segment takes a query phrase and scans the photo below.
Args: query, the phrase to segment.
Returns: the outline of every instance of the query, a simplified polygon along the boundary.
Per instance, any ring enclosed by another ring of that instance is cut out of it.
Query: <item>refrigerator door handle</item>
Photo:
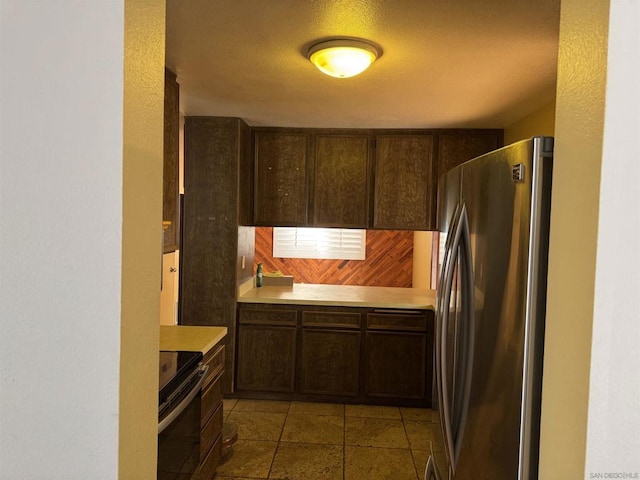
[[[440,309],[439,334],[437,341],[439,345],[439,377],[441,422],[444,436],[445,450],[449,459],[450,464],[454,471],[458,456],[454,448],[454,434],[452,430],[452,424],[450,401],[451,394],[447,379],[448,364],[447,359],[447,337],[450,302],[452,293],[455,269],[462,234],[461,219],[466,209],[457,207],[454,220],[451,225],[453,234],[449,243],[447,262],[443,269],[443,283],[441,283],[443,294],[438,305]]]
[[[448,270],[446,269],[450,268],[450,260],[452,249],[452,245],[455,236],[454,234],[458,224],[460,212],[460,205],[458,204],[455,208],[450,221],[449,230],[452,234],[448,235],[445,244],[442,267],[440,272],[439,285],[438,287],[443,287]],[[438,296],[437,301],[439,306],[443,300],[442,289],[438,289]],[[442,312],[442,310],[437,310],[438,312]]]
[[[466,209],[463,205],[459,212],[459,217],[455,223],[455,228],[447,267],[445,272],[443,297],[440,304],[441,312],[440,330],[439,334],[440,354],[439,370],[441,379],[441,408],[445,445],[449,458],[452,471],[455,473],[462,446],[463,437],[470,400],[471,381],[474,353],[474,321],[473,288],[474,283],[471,250],[470,232]],[[459,410],[452,412],[450,402],[450,387],[447,381],[447,333],[449,317],[449,304],[452,293],[452,286],[456,261],[460,258],[462,306],[462,317],[460,325],[462,364],[462,382],[460,394],[462,402]]]
[[[427,461],[425,469],[424,478],[424,480],[441,480],[441,478],[439,474],[437,469],[435,468],[434,463],[433,456],[430,456]]]
[[[460,394],[462,403],[456,419],[452,419],[457,428],[453,435],[453,457],[456,461],[452,462],[453,471],[455,471],[461,450],[468,413],[471,393],[474,352],[475,322],[474,291],[474,280],[472,258],[470,230],[466,210],[463,206],[459,222],[461,231],[461,235],[459,248],[460,254],[462,308],[461,331],[463,348],[461,350],[463,356],[460,360],[464,369],[461,376],[462,382]]]
[[[444,293],[445,280],[451,267],[450,263],[451,253],[451,245],[455,235],[450,235],[446,238],[442,267],[440,273],[439,285],[437,294],[436,311],[435,352],[435,358],[436,386],[438,405],[442,405],[443,378],[440,373],[442,361],[441,352],[441,344],[440,340],[441,336],[442,317],[445,311],[448,312],[451,295],[446,296]],[[450,232],[454,231],[457,224],[460,204],[458,204],[453,212],[450,224]],[[440,415],[441,423],[441,427],[444,434],[446,427],[442,421],[442,417]]]

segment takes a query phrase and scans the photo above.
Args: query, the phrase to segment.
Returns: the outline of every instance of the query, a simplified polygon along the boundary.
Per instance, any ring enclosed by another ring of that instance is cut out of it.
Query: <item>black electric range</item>
[[[167,404],[168,400],[185,381],[196,369],[200,363],[203,357],[202,352],[172,351],[160,351],[159,360],[159,416],[162,416],[163,410],[163,405]]]
[[[201,363],[203,355],[198,352],[176,352],[160,351],[158,426],[158,453],[157,480],[171,480],[190,479],[197,470],[200,463],[201,415],[201,389],[207,370]]]

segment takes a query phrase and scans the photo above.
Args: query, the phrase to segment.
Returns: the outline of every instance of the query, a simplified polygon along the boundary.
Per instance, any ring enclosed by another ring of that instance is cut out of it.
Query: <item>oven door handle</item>
[[[158,434],[162,433],[188,406],[200,391],[208,370],[208,365],[201,365],[187,381],[190,381],[192,377],[197,375],[200,377],[196,383],[189,392],[177,406],[158,424]]]

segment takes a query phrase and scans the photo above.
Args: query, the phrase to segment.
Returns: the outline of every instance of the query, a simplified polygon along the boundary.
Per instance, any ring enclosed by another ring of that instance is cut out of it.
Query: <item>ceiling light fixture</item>
[[[375,45],[367,41],[351,39],[332,39],[317,43],[310,47],[307,55],[309,59],[319,70],[328,75],[338,78],[348,78],[360,74],[370,66],[382,53],[381,49]]]

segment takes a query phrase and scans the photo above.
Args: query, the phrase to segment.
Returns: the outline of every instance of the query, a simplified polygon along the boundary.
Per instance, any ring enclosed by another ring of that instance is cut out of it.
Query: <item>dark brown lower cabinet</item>
[[[301,335],[300,390],[301,393],[357,396],[359,392],[360,335],[360,331],[343,331],[316,329],[302,329]]]
[[[296,328],[265,325],[238,325],[238,337],[237,390],[248,390],[278,392],[294,392],[294,386],[296,347]]]
[[[368,331],[366,337],[367,362],[365,375],[366,379],[366,392],[368,396],[382,397],[413,398],[420,399],[425,398],[427,376],[426,369],[427,346],[425,333],[391,332]]]
[[[433,360],[433,311],[379,310],[361,307],[334,307],[297,305],[239,304],[236,383],[235,396],[249,398],[272,398],[406,406],[430,406]]]
[[[366,357],[365,388],[367,396],[423,399],[431,391],[432,365],[433,353],[431,349],[433,334],[433,314],[424,311],[376,309],[366,315]]]

